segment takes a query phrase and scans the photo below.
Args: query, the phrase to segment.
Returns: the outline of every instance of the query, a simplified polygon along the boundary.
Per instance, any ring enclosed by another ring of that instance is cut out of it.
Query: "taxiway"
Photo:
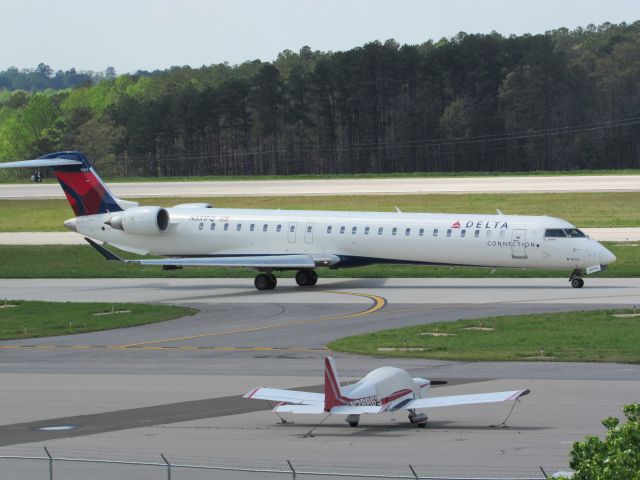
[[[4,403],[0,416],[0,451],[26,453],[46,445],[58,453],[100,452],[139,458],[162,451],[176,458],[208,455],[218,459],[239,458],[238,452],[251,451],[252,460],[264,462],[291,459],[295,462],[346,464],[370,462],[380,468],[410,464],[461,471],[466,466],[489,466],[520,470],[541,465],[550,470],[564,468],[571,443],[587,434],[602,433],[601,418],[620,414],[622,405],[640,397],[640,365],[536,362],[467,362],[372,358],[337,353],[338,368],[344,378],[356,378],[381,365],[395,364],[420,377],[449,380],[448,394],[522,388],[533,390],[517,406],[506,429],[491,427],[503,420],[510,407],[504,404],[432,410],[427,430],[411,429],[403,415],[364,417],[358,430],[350,428],[341,418],[330,418],[311,438],[300,439],[319,419],[315,417],[295,417],[292,424],[279,425],[266,404],[237,398],[254,386],[317,387],[322,381],[322,361],[329,341],[347,335],[407,325],[507,314],[630,306],[640,301],[640,279],[588,279],[585,289],[571,289],[565,279],[321,279],[318,288],[300,289],[290,279],[282,279],[274,292],[256,292],[249,279],[155,279],[0,280],[0,290],[5,298],[69,301],[148,301],[190,305],[201,310],[196,316],[133,328],[59,337],[0,342],[0,394]],[[71,431],[43,432],[37,427],[70,424],[74,427]]]

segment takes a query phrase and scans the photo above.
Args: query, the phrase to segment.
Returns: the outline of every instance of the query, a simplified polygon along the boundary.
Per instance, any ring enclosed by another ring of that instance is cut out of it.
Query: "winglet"
[[[339,377],[338,377],[333,356],[327,356],[325,360],[324,398],[324,408],[325,412],[330,412],[333,407],[347,404],[342,397]]]
[[[526,390],[521,391],[516,395],[514,399],[518,399],[524,396],[529,394],[530,393],[530,389],[526,389]]]
[[[85,236],[85,240],[102,255],[106,260],[111,261],[126,262],[118,256],[92,240],[86,237]]]

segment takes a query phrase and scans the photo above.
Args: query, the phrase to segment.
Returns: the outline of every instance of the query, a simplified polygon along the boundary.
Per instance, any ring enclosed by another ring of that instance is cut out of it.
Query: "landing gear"
[[[261,273],[256,276],[254,282],[256,289],[261,290],[273,290],[277,284],[277,280],[274,274],[268,273],[269,274]]]
[[[416,413],[415,410],[409,410],[409,418],[410,422],[420,428],[424,428],[426,425],[428,418],[425,414],[420,413]]]
[[[296,283],[300,286],[312,286],[316,285],[318,278],[317,273],[312,269],[304,269],[298,271],[295,277]]]
[[[356,414],[351,414],[346,417],[347,424],[348,422],[351,427],[357,427],[359,423],[360,415]]]
[[[571,283],[572,288],[582,288],[584,285],[584,281],[582,277],[583,272],[581,270],[577,269],[572,272],[572,273],[569,279],[570,284]]]

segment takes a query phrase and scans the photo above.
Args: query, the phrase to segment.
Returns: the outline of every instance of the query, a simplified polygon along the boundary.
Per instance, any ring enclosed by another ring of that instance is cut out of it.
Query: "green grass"
[[[343,338],[329,344],[328,349],[370,355],[469,361],[583,361],[640,363],[640,317],[616,318],[612,314],[629,311],[617,310],[592,311],[496,317],[477,320],[461,320],[454,322],[445,322],[384,331]],[[417,348],[426,350],[407,352],[403,351],[381,352],[378,348]],[[449,336],[430,336],[423,333],[451,334]]]
[[[394,195],[299,196],[287,197],[231,197],[209,198],[156,198],[134,199],[143,205],[171,206],[180,203],[207,202],[221,208],[271,208],[276,209],[382,211],[391,212],[396,205],[404,212],[435,212],[493,214],[499,209],[506,214],[539,215],[549,215],[562,218],[580,227],[639,227],[640,221],[640,192],[601,193],[558,193],[506,194],[459,194]],[[64,231],[63,220],[74,216],[66,200],[0,200],[0,232],[31,231]]]
[[[114,183],[149,182],[202,181],[251,181],[274,180],[289,180],[293,181],[305,179],[360,179],[391,178],[421,178],[425,177],[440,178],[454,177],[521,176],[549,176],[582,175],[590,176],[597,175],[640,175],[640,169],[624,169],[610,170],[587,170],[553,171],[513,172],[411,172],[385,173],[357,173],[327,174],[269,175],[252,175],[248,176],[236,175],[216,175],[187,177],[183,176],[155,177],[113,177],[105,176],[104,181]],[[0,173],[0,183],[30,183],[31,170],[27,174],[16,171]],[[51,176],[43,178],[43,183],[57,183],[56,179]],[[100,171],[99,164],[96,169]]]
[[[180,278],[230,278],[235,277],[254,278],[255,272],[250,270],[209,267],[195,267],[171,271],[163,271],[161,267],[126,264],[106,261],[91,246],[61,246],[0,246],[0,278],[153,278],[157,277]],[[528,278],[536,277],[559,278],[568,278],[570,271],[506,269],[499,269],[492,274],[490,268],[474,267],[446,267],[403,265],[371,265],[373,266],[333,270],[323,268],[318,270],[320,278],[379,278],[400,277],[453,278],[469,277]],[[609,269],[596,275],[598,277],[640,277],[640,247],[636,244],[622,244],[610,242],[603,242],[617,257],[617,261],[611,265]],[[125,258],[136,258],[137,256],[109,247],[112,251]],[[277,277],[288,278],[293,276],[295,272],[279,272]]]
[[[195,309],[175,306],[142,304],[116,303],[88,303],[25,301],[3,300],[0,304],[0,340],[30,338],[73,334],[127,327],[164,321],[198,313]],[[6,305],[16,305],[10,308]]]

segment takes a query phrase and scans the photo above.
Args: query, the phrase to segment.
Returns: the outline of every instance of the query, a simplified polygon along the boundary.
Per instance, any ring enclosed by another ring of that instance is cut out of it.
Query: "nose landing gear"
[[[582,270],[576,269],[572,272],[572,273],[569,279],[570,284],[571,283],[572,288],[582,288],[584,285],[584,281],[582,277],[583,274]]]

